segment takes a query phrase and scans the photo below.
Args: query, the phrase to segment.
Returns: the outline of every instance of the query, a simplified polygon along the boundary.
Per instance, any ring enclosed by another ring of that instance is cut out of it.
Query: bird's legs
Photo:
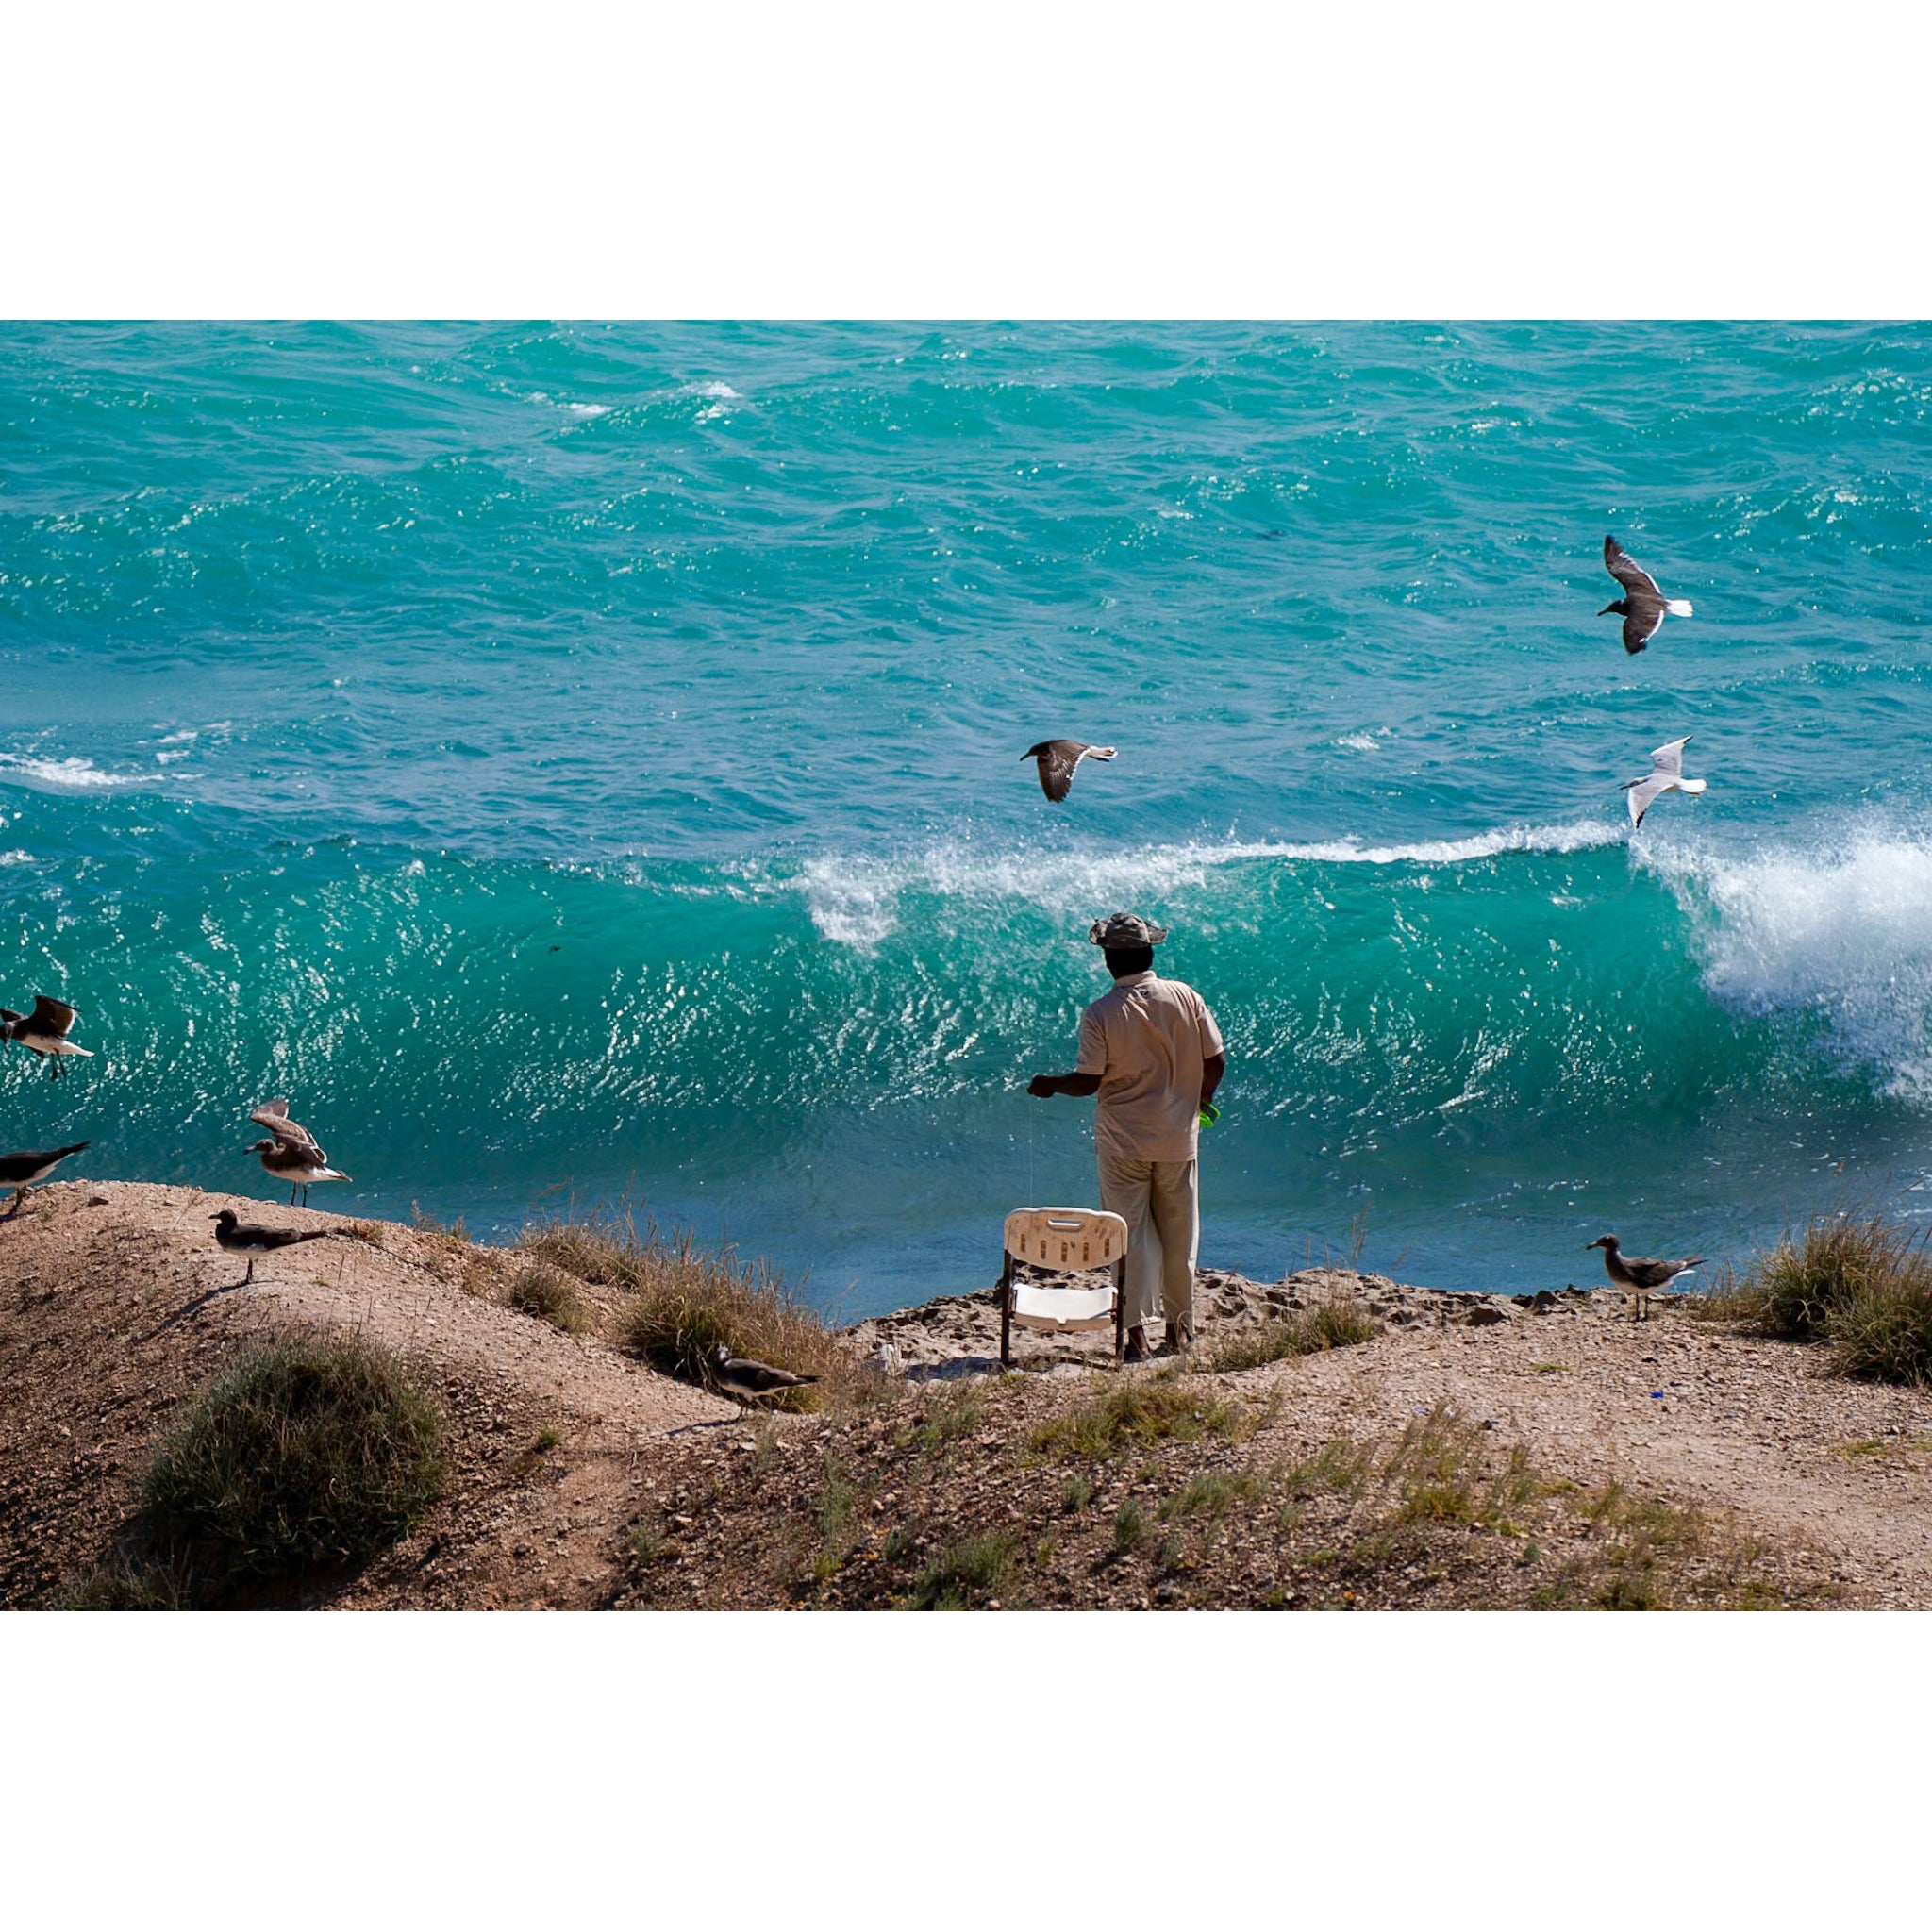
[[[17,1189],[13,1203],[6,1219],[12,1220],[20,1211],[30,1184],[23,1184]]]
[[[291,1182],[291,1201],[290,1206],[296,1206],[297,1185]]]

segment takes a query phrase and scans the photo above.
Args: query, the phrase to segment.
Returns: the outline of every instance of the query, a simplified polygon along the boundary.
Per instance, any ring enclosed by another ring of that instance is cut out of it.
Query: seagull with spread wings
[[[1614,537],[1606,536],[1604,549],[1605,566],[1624,589],[1625,595],[1604,608],[1598,614],[1620,614],[1624,619],[1622,636],[1626,653],[1641,653],[1658,630],[1666,614],[1688,618],[1693,614],[1693,607],[1688,600],[1666,598],[1653,577],[1624,552]]]
[[[1641,825],[1649,808],[1664,792],[1674,790],[1694,795],[1705,791],[1707,781],[1700,778],[1685,778],[1682,770],[1683,747],[1690,741],[1691,734],[1655,749],[1651,755],[1652,771],[1646,777],[1624,782],[1634,830]]]
[[[18,1041],[49,1060],[50,1077],[58,1077],[63,1071],[62,1060],[65,1056],[92,1057],[91,1051],[74,1044],[68,1037],[77,1018],[76,1010],[64,1003],[43,995],[37,995],[32,1012],[25,1015],[0,1007],[0,1041]]]
[[[1039,742],[1022,756],[1036,759],[1042,791],[1051,802],[1059,803],[1067,798],[1078,763],[1087,758],[1111,761],[1117,755],[1115,747],[1091,746],[1076,741],[1062,739]]]
[[[329,1167],[325,1154],[309,1131],[288,1118],[288,1101],[275,1099],[259,1104],[250,1114],[251,1121],[269,1129],[273,1138],[254,1143],[248,1151],[258,1154],[264,1169],[278,1179],[289,1179],[291,1187],[291,1205],[294,1205],[298,1189],[305,1204],[308,1185],[325,1181],[350,1181],[354,1177]]]

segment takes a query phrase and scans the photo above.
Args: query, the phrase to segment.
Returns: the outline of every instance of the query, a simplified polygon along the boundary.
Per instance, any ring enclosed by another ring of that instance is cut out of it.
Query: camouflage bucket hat
[[[1120,950],[1158,944],[1168,937],[1167,929],[1130,913],[1117,912],[1108,919],[1093,921],[1090,932],[1091,941],[1104,947]]]

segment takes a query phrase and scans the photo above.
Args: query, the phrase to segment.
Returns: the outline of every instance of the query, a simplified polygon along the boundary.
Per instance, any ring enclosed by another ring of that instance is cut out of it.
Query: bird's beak
[[[1614,603],[1606,607],[1597,613],[1598,615],[1610,614],[1615,612],[1616,607]]]

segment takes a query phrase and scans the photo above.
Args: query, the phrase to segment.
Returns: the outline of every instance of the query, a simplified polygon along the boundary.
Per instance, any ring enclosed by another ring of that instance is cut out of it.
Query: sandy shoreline
[[[85,1181],[42,1189],[0,1237],[0,1602],[42,1604],[109,1555],[129,1524],[149,1447],[181,1404],[249,1342],[296,1324],[352,1327],[420,1363],[450,1417],[452,1479],[428,1523],[358,1575],[323,1579],[267,1600],[343,1607],[594,1607],[631,1602],[850,1602],[863,1565],[885,1576],[895,1550],[918,1553],[978,1499],[1029,1535],[1046,1476],[1026,1443],[1070,1405],[1130,1379],[1110,1368],[1108,1338],[1021,1342],[1019,1374],[996,1374],[997,1311],[990,1291],[941,1299],[857,1324],[849,1338],[882,1385],[876,1414],[781,1417],[743,1425],[730,1404],[655,1372],[614,1344],[615,1300],[589,1285],[590,1332],[567,1335],[496,1301],[514,1259],[445,1234],[168,1187]],[[1181,1378],[1252,1418],[1201,1467],[1264,1473],[1330,1441],[1392,1441],[1418,1415],[1443,1408],[1495,1443],[1520,1444],[1555,1484],[1623,1486],[1733,1525],[1793,1600],[1932,1607],[1932,1396],[1826,1376],[1817,1351],[1720,1330],[1668,1304],[1645,1325],[1610,1289],[1520,1298],[1445,1293],[1336,1270],[1303,1271],[1268,1285],[1205,1269],[1198,1301],[1202,1344],[1341,1290],[1359,1294],[1381,1325],[1373,1341],[1245,1371]],[[1119,1555],[1080,1555],[1073,1524],[1034,1539],[1042,1557],[1023,1602],[1308,1601],[1311,1588],[1283,1583],[1298,1558],[1288,1543],[1230,1569],[1224,1549],[1142,1578]],[[796,1475],[795,1511],[823,1524],[832,1461],[857,1442],[866,1537],[842,1529],[835,1560],[823,1535],[810,1589],[748,1563],[745,1551],[789,1523],[785,1470]],[[224,1205],[281,1224],[327,1226],[338,1236],[268,1259],[244,1290],[241,1264],[213,1246],[208,1218]],[[1489,1601],[1490,1571],[1438,1556],[1407,1566],[1421,1580],[1407,1597],[1365,1581],[1356,1601]],[[917,1418],[968,1394],[985,1406],[971,1433],[935,1451]],[[1143,1477],[1151,1507],[1198,1470],[1175,1461]],[[640,1530],[669,1551],[640,1570]],[[895,1471],[916,1455],[928,1494]],[[737,1481],[756,1461],[767,1479]]]

